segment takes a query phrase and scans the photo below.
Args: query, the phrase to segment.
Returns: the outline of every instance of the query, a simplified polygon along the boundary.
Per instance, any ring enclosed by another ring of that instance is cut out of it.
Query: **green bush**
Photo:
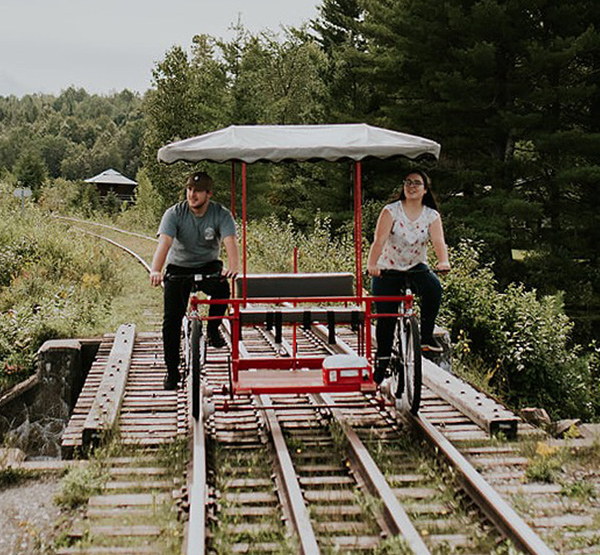
[[[34,207],[28,207],[23,215],[6,206],[0,206],[0,390],[10,386],[29,375],[34,369],[35,354],[44,341],[55,338],[84,336],[98,331],[107,314],[112,299],[120,290],[121,269],[111,259],[104,246],[90,238],[72,235],[58,222]]]
[[[74,509],[87,503],[90,497],[101,492],[103,485],[106,481],[106,477],[105,472],[101,464],[96,461],[92,461],[91,465],[72,467],[62,480],[60,492],[55,496],[55,502],[61,506],[70,509]]]
[[[293,271],[294,247],[298,249],[298,271],[303,272],[329,272],[354,271],[354,248],[351,235],[346,233],[333,238],[330,219],[316,215],[312,229],[304,233],[297,230],[290,219],[282,221],[274,216],[248,224],[248,271],[259,273],[263,272],[284,273]]]
[[[481,264],[478,247],[466,241],[452,252],[453,271],[445,278],[445,290],[442,311],[442,319],[459,347],[456,352],[459,363],[475,366],[472,362],[483,361],[486,374],[485,378],[508,402],[517,407],[532,405],[544,407],[555,417],[593,417],[598,401],[594,401],[594,394],[590,362],[571,341],[573,325],[565,314],[561,295],[537,297],[536,291],[527,291],[523,285],[511,284],[501,293],[490,267]]]

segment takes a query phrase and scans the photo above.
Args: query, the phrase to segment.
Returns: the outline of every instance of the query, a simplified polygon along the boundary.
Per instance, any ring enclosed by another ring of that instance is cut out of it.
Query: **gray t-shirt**
[[[185,267],[197,267],[219,259],[221,244],[223,238],[236,235],[236,228],[234,220],[229,210],[218,204],[210,201],[207,210],[203,216],[196,216],[189,208],[187,201],[183,201],[167,209],[160,223],[158,234],[165,234],[173,238],[173,242],[167,257],[167,263]]]

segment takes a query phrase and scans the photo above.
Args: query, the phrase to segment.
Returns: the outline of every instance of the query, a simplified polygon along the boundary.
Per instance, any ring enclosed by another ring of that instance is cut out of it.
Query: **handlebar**
[[[228,278],[220,272],[216,272],[208,274],[197,273],[191,274],[177,274],[165,273],[164,277],[164,281],[172,281],[189,282],[198,283],[211,280],[218,281],[223,281]]]
[[[445,275],[451,271],[450,269],[446,269],[442,270],[434,268],[425,268],[404,270],[384,269],[380,269],[380,276],[383,277],[387,276],[392,277],[410,277],[411,275],[420,274],[430,271],[438,275]]]

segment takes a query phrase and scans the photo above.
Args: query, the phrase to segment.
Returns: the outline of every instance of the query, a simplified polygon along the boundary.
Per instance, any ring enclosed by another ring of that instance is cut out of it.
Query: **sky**
[[[233,37],[231,27],[239,18],[246,29],[253,32],[269,29],[278,33],[283,26],[298,26],[316,17],[318,0],[0,0],[0,96],[42,93],[57,94],[71,86],[84,88],[88,93],[105,94],[126,89],[142,93],[150,87],[152,70],[172,46],[179,45],[189,50],[193,36],[202,33],[227,40]]]

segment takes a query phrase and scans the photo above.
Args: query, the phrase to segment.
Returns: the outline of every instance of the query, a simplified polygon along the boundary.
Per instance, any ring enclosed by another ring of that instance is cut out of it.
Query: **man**
[[[239,250],[234,219],[227,209],[211,200],[213,188],[213,179],[206,172],[196,172],[190,175],[186,183],[186,200],[167,209],[161,221],[158,232],[159,242],[153,258],[150,280],[153,287],[163,283],[163,265],[167,264],[165,274],[177,275],[198,273],[213,274],[220,271],[225,278],[234,277],[239,271]],[[164,388],[168,390],[177,389],[179,379],[181,323],[185,313],[192,284],[187,281],[171,281],[164,279],[163,347],[167,374],[164,381]],[[229,281],[219,281],[209,280],[200,288],[213,299],[228,299],[230,295]],[[220,320],[208,320],[207,331],[209,344],[217,348],[223,347],[225,342],[219,331]],[[210,305],[209,316],[223,316],[227,308],[226,304]],[[223,262],[219,259],[222,243],[227,253],[227,267],[223,268]]]

